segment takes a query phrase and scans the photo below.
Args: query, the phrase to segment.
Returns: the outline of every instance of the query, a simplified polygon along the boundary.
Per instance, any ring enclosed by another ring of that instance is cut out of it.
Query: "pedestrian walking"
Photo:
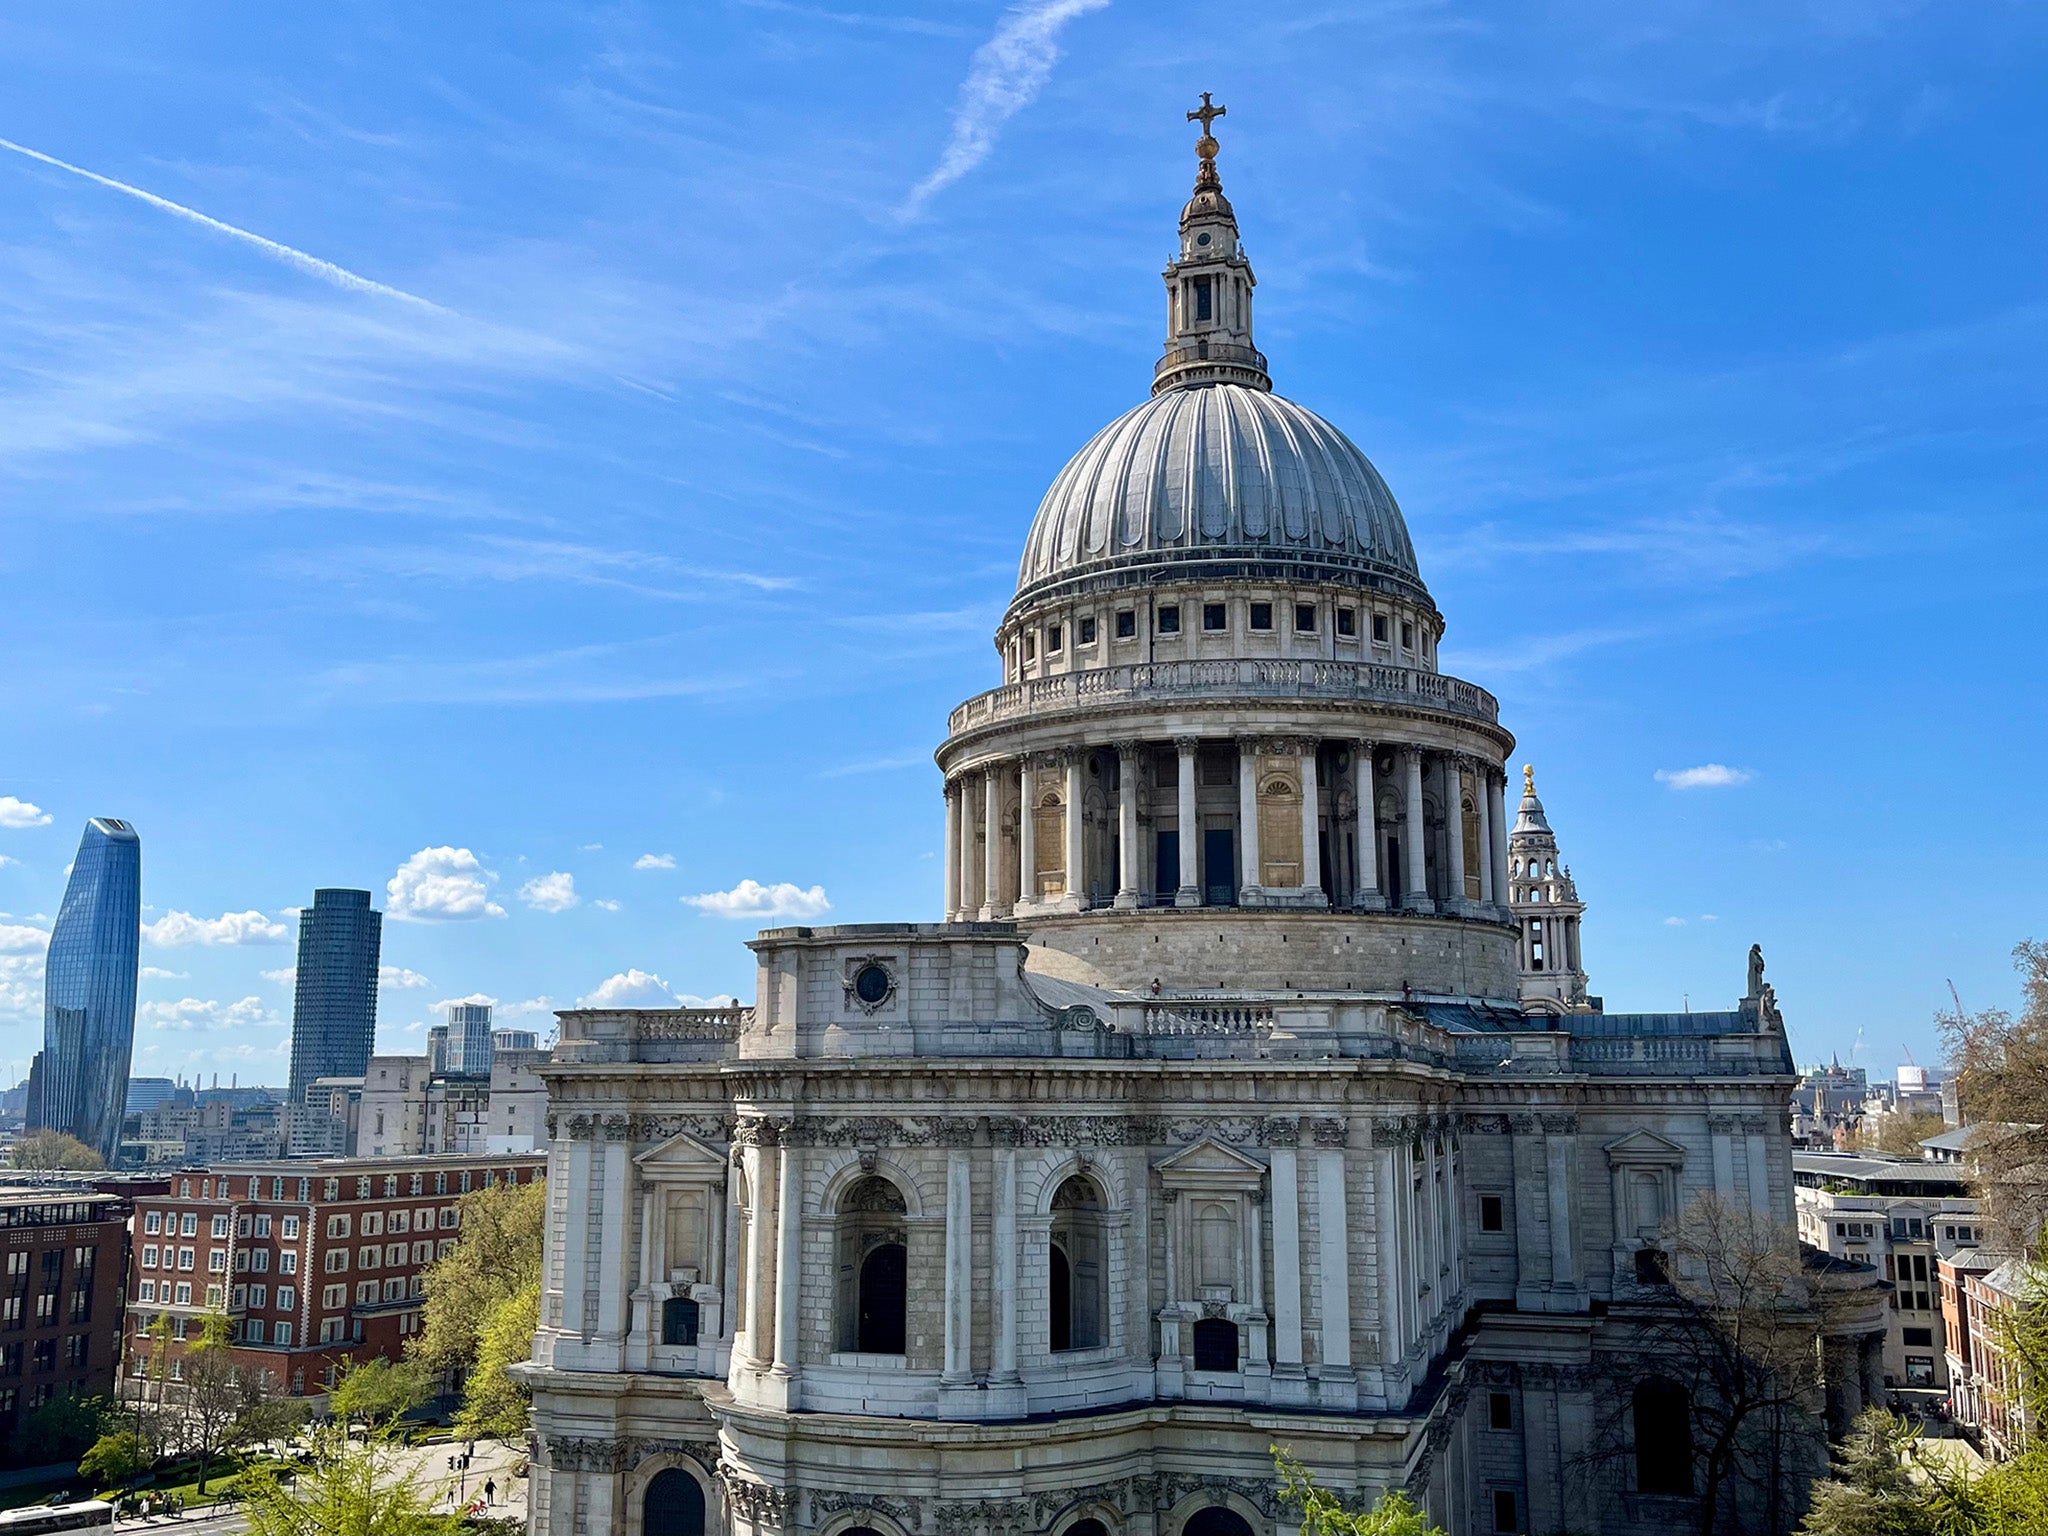
[[[488,1479],[484,1485],[485,1501],[487,1508],[495,1503],[495,1479]]]

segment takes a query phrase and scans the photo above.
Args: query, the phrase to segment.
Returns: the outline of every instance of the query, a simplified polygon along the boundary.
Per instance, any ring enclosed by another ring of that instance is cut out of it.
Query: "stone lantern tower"
[[[1560,1012],[1592,1008],[1581,952],[1581,925],[1585,907],[1578,895],[1570,870],[1560,859],[1556,838],[1534,786],[1533,767],[1524,765],[1525,790],[1508,844],[1508,898],[1517,925],[1521,999],[1529,1011]]]

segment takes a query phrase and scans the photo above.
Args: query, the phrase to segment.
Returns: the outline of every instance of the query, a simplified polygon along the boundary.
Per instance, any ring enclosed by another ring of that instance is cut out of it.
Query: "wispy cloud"
[[[765,885],[748,877],[731,890],[681,897],[682,901],[709,915],[736,920],[765,920],[775,918],[811,919],[823,915],[831,905],[822,886],[818,884],[806,889],[789,882]]]
[[[1026,0],[1006,14],[993,35],[975,53],[956,106],[950,139],[934,170],[914,188],[900,212],[905,219],[916,216],[933,195],[970,173],[991,153],[1002,126],[1038,97],[1060,55],[1059,36],[1071,20],[1108,6],[1109,0]]]
[[[556,871],[529,880],[520,887],[519,894],[521,900],[534,909],[549,913],[560,913],[578,905],[581,899],[576,890],[572,873]]]
[[[929,752],[913,752],[851,762],[820,770],[815,776],[820,779],[831,779],[873,774],[931,765],[932,759]]]
[[[135,186],[105,176],[0,137],[0,148],[80,177],[143,202],[175,216],[242,241],[307,274],[345,290],[389,298],[445,314],[443,307],[419,296],[363,276],[331,262],[218,219]]]
[[[632,865],[635,870],[672,870],[677,866],[673,855],[665,853],[647,853],[638,857]]]
[[[52,821],[52,816],[37,806],[11,795],[0,796],[0,827],[18,829],[46,825]]]
[[[1655,780],[1675,790],[1736,787],[1750,782],[1754,776],[1752,771],[1717,763],[1710,763],[1676,770],[1659,769],[1654,774]]]
[[[265,945],[285,942],[290,937],[288,928],[256,910],[226,913],[218,918],[204,918],[179,910],[172,910],[155,922],[142,925],[141,934],[143,941],[156,947]]]

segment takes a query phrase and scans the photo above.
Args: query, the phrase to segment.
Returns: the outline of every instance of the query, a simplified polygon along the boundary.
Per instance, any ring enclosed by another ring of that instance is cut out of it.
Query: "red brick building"
[[[178,1173],[166,1193],[138,1198],[130,1224],[134,1258],[128,1292],[128,1378],[145,1379],[154,1346],[147,1332],[161,1314],[172,1321],[171,1372],[175,1380],[188,1338],[196,1340],[206,1313],[223,1311],[233,1323],[237,1364],[273,1376],[280,1390],[298,1396],[320,1396],[343,1360],[397,1359],[423,1322],[422,1270],[452,1248],[459,1230],[459,1198],[465,1192],[541,1178],[546,1160],[538,1155],[294,1159],[234,1164]]]
[[[112,1393],[120,1353],[126,1200],[79,1188],[0,1189],[0,1353],[0,1448],[9,1445],[22,1420],[62,1391],[102,1396]]]

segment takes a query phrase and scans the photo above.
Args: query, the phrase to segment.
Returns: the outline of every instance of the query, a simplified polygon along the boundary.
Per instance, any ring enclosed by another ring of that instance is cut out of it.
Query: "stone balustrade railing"
[[[1148,1036],[1225,1036],[1270,1033],[1274,1026],[1275,1014],[1271,1005],[1226,1003],[1210,1004],[1189,1001],[1147,1002],[1140,1007],[1139,1031]]]
[[[955,708],[949,720],[952,734],[991,724],[1121,703],[1156,703],[1205,698],[1294,698],[1398,704],[1438,710],[1489,724],[1498,723],[1498,703],[1492,694],[1474,684],[1439,673],[1375,663],[1283,659],[1224,659],[1135,663],[1025,680],[979,694]]]
[[[555,1053],[557,1060],[595,1062],[694,1058],[708,1051],[715,1056],[734,1044],[753,1023],[754,1007],[736,1004],[719,1007],[666,1009],[577,1009],[558,1012],[562,1033]]]

